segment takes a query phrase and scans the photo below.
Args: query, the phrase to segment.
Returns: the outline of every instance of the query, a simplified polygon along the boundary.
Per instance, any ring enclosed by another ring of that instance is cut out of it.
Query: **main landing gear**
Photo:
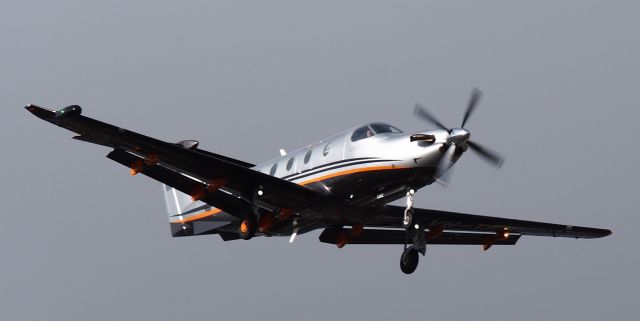
[[[418,251],[412,247],[409,247],[404,250],[401,257],[400,262],[400,266],[402,271],[406,274],[410,274],[414,272],[417,267],[419,260]]]
[[[424,229],[416,222],[413,207],[415,191],[411,189],[407,193],[407,206],[405,210],[402,225],[405,230],[405,236],[404,249],[400,261],[401,270],[406,274],[410,274],[414,272],[418,265],[419,261],[419,257],[418,253],[420,253],[424,256],[426,252],[426,237]],[[412,238],[412,245],[408,246],[409,238]]]

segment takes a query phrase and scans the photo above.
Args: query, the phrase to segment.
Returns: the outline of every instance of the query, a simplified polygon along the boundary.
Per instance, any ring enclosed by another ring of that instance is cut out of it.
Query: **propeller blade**
[[[438,127],[445,130],[450,131],[450,129],[445,126],[439,121],[422,106],[420,104],[416,104],[414,111],[414,114],[437,126]]]
[[[482,96],[482,92],[476,88],[475,88],[472,93],[469,103],[462,122],[461,128],[464,128],[466,123],[470,117],[470,116],[476,107],[478,102]]]
[[[451,177],[451,172],[453,172],[449,169],[453,166],[453,156],[456,149],[456,146],[452,144],[448,147],[440,161],[434,175],[436,180],[443,185],[447,186],[449,181]]]
[[[504,162],[504,158],[500,155],[495,152],[491,151],[485,147],[476,143],[472,141],[468,141],[467,143],[470,148],[495,167],[500,168]]]

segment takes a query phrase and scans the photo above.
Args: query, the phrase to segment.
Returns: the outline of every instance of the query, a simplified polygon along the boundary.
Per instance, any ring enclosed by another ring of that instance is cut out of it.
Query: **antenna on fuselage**
[[[287,154],[285,150],[284,149],[280,149],[279,151],[281,156],[286,156]]]

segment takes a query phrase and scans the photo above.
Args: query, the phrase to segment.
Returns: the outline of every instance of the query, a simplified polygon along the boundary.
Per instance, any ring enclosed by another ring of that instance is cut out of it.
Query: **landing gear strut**
[[[401,270],[406,274],[410,274],[414,272],[417,267],[419,260],[418,252],[424,256],[426,253],[426,235],[424,229],[416,222],[413,207],[415,191],[411,189],[407,193],[407,206],[405,210],[402,225],[405,230],[405,235],[404,250],[401,257],[400,264]],[[412,245],[408,247],[409,238],[412,238]]]
[[[412,189],[407,192],[407,206],[404,212],[404,215],[402,225],[405,230],[409,230],[412,228],[414,220],[414,215],[413,206],[414,200],[413,195],[416,192]]]

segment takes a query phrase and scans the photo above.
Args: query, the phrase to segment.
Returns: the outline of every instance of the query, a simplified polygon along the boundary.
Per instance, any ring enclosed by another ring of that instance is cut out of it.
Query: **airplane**
[[[199,141],[185,140],[175,143],[162,141],[84,116],[80,106],[72,105],[55,111],[32,105],[25,106],[29,112],[46,121],[76,133],[73,139],[110,147],[108,158],[129,168],[131,175],[143,174],[162,183],[172,237],[218,234],[225,241],[241,239],[248,240],[256,236],[284,236],[291,242],[299,235],[322,228],[319,240],[341,248],[348,244],[403,244],[400,266],[403,273],[410,274],[416,270],[420,254],[425,255],[427,246],[443,244],[478,245],[485,251],[494,245],[515,245],[522,235],[576,238],[600,238],[611,234],[611,230],[511,219],[413,207],[416,191],[437,182],[446,184],[452,167],[468,149],[496,167],[501,167],[504,157],[469,139],[471,133],[464,128],[482,95],[476,88],[472,94],[460,127],[448,128],[420,105],[416,105],[414,114],[439,128],[408,133],[386,123],[371,122],[344,131],[291,152],[280,150],[280,156],[257,165],[221,155],[198,148]],[[406,206],[396,206],[389,203],[406,197]]]

